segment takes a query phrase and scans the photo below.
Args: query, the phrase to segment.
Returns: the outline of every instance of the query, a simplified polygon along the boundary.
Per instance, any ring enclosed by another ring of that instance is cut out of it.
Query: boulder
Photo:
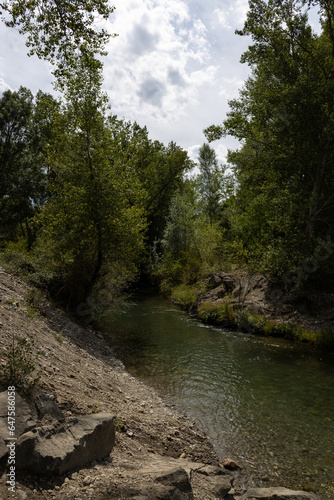
[[[165,486],[176,488],[179,492],[187,494],[186,498],[193,499],[192,489],[189,477],[186,471],[182,467],[178,467],[170,470],[156,476],[154,480],[157,483],[159,483]]]
[[[211,490],[214,495],[219,498],[225,498],[230,491],[232,487],[233,479],[227,476],[216,476],[212,478],[210,478],[211,482]]]
[[[29,406],[25,400],[16,392],[15,395],[15,433],[13,437],[19,438],[20,435],[36,427],[37,423],[36,424],[37,414]],[[6,438],[10,437],[8,426],[8,393],[7,390],[0,393],[0,460],[8,454],[8,449],[5,443]]]
[[[215,465],[206,465],[206,466],[196,469],[196,473],[197,472],[206,476],[229,476],[233,479],[233,473],[219,466]]]
[[[319,496],[315,494],[302,491],[294,491],[286,488],[278,487],[271,488],[253,488],[247,491],[239,500],[322,500]]]
[[[16,464],[17,470],[26,469],[38,474],[55,474],[60,475],[73,468],[85,466],[94,460],[101,459],[109,455],[114,445],[115,439],[114,417],[106,413],[101,413],[75,418],[71,418],[64,422],[57,422],[53,425],[44,426],[26,433],[21,436],[17,442],[16,451]]]
[[[41,391],[34,397],[34,401],[38,414],[39,418],[42,420],[44,416],[48,415],[57,420],[61,420],[65,418],[58,406],[48,395]]]
[[[233,473],[221,467],[214,465],[207,465],[204,467],[202,467],[196,470],[196,472],[204,476],[206,480],[206,488],[217,498],[225,498],[230,491],[233,485],[234,479]]]

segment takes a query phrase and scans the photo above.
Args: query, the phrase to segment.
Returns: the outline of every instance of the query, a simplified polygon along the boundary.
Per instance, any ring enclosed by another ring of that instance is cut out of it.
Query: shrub
[[[39,371],[33,376],[36,369],[35,360],[41,356],[41,352],[33,353],[34,341],[23,337],[21,338],[13,338],[12,345],[7,346],[5,357],[7,358],[7,362],[3,368],[3,372],[0,376],[2,383],[9,386],[15,386],[16,390],[21,394],[31,395],[40,380],[42,372]]]
[[[184,308],[189,309],[196,300],[197,296],[196,292],[198,288],[197,285],[193,286],[182,284],[171,290],[171,301],[179,305]]]

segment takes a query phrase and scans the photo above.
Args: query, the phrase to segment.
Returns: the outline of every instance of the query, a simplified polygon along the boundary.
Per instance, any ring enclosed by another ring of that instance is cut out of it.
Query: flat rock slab
[[[38,428],[23,434],[17,442],[16,451],[16,469],[26,469],[38,474],[53,474],[60,475],[69,470],[78,467],[83,467],[95,460],[103,458],[110,454],[115,442],[114,417],[107,413],[101,413],[68,419],[64,422],[58,422],[53,425]]]
[[[295,491],[285,488],[277,487],[271,488],[254,488],[247,491],[239,500],[322,500],[319,496],[315,494],[302,491]]]

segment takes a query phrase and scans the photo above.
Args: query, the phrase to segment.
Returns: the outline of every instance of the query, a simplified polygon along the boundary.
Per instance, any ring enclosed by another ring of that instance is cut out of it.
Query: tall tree
[[[236,201],[237,223],[245,241],[263,267],[281,273],[290,267],[299,266],[301,277],[304,260],[314,252],[318,239],[333,235],[334,197],[334,171],[333,167],[334,147],[334,39],[332,32],[334,11],[330,7],[330,2],[311,2],[321,7],[322,19],[322,33],[318,35],[312,32],[307,16],[306,5],[312,3],[295,0],[250,0],[250,7],[244,28],[238,34],[251,36],[253,42],[242,57],[242,62],[248,63],[252,69],[252,74],[241,91],[239,98],[230,102],[231,111],[221,127],[209,127],[206,132],[209,140],[225,134],[233,135],[241,141],[241,148],[228,156],[234,166],[239,188]]]
[[[44,203],[47,192],[47,170],[46,153],[47,145],[50,139],[52,123],[52,111],[58,107],[57,102],[50,95],[39,92],[35,99],[28,89],[21,87],[17,92],[5,91],[0,100],[0,224],[1,238],[6,240],[14,237],[18,230],[27,237],[28,244],[30,248],[34,239],[34,228],[29,221],[40,205]]]
[[[141,193],[140,186],[129,177],[126,162],[113,162],[116,152],[106,116],[105,98],[101,90],[102,79],[100,73],[91,72],[84,64],[80,71],[73,74],[67,86],[66,95],[67,99],[55,125],[53,140],[49,152],[49,160],[51,167],[53,180],[50,188],[51,196],[41,213],[39,219],[43,224],[43,230],[54,243],[54,250],[65,274],[66,295],[71,298],[72,304],[80,302],[89,296],[97,282],[108,272],[116,272],[117,266],[122,270],[124,279],[134,273],[139,255],[143,248],[143,234],[145,223],[140,201]]]
[[[199,165],[200,174],[196,177],[198,189],[205,214],[208,216],[210,222],[221,221],[222,217],[223,204],[227,197],[230,196],[233,188],[233,183],[230,175],[225,174],[226,168],[222,165],[219,166],[216,152],[209,144],[204,143],[199,150],[198,167]]]

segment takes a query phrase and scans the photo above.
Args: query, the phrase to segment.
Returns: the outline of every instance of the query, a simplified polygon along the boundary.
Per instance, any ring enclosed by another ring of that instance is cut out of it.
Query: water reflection
[[[262,476],[266,476],[266,484],[279,484],[296,488],[315,488],[324,499],[334,499],[334,378],[333,355],[316,351],[305,345],[297,346],[283,340],[267,339],[239,333],[205,327],[157,296],[145,296],[139,298],[121,314],[105,319],[104,330],[111,332],[110,341],[117,349],[119,356],[132,373],[156,388],[173,403],[183,410],[208,433],[221,457],[229,456],[243,462],[247,471],[247,484],[258,483]]]

